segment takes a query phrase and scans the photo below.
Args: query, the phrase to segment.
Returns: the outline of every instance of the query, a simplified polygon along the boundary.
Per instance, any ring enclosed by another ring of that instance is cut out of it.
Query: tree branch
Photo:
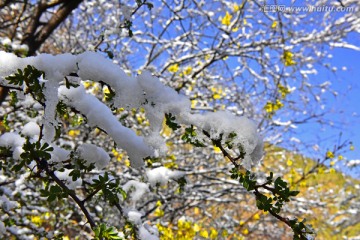
[[[50,170],[48,166],[45,167],[46,172],[61,188],[69,194],[69,195],[76,203],[80,208],[86,217],[92,229],[95,229],[96,227],[96,226],[95,222],[85,206],[84,207],[84,202],[79,199],[76,194],[72,191],[55,175],[53,171]]]

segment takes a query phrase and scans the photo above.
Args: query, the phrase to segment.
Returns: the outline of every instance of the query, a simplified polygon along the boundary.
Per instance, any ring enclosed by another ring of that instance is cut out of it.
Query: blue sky
[[[334,65],[347,67],[346,71],[339,70],[336,74],[336,78],[333,82],[333,86],[335,89],[339,89],[340,95],[333,101],[333,108],[344,112],[336,115],[334,119],[344,123],[343,128],[343,139],[348,139],[353,142],[355,149],[354,151],[349,151],[344,155],[349,159],[360,159],[360,52],[349,49],[335,49],[333,52],[333,61]],[[336,130],[331,131],[335,134]],[[356,46],[360,46],[358,42]],[[357,35],[358,39],[359,35]]]
[[[311,77],[321,78],[325,80],[329,80],[332,84],[332,89],[340,93],[335,97],[329,93],[328,98],[327,108],[330,112],[326,118],[334,122],[334,127],[324,127],[320,129],[318,125],[308,124],[305,129],[301,128],[298,136],[301,140],[314,142],[317,136],[321,136],[320,143],[321,148],[332,150],[335,144],[337,144],[340,133],[342,133],[342,141],[347,140],[353,142],[355,149],[351,152],[348,147],[343,155],[349,160],[360,159],[360,51],[356,51],[351,49],[340,48],[336,48],[331,51],[332,58],[328,59],[332,66],[337,66],[337,71],[333,72],[326,69],[318,69],[318,74]],[[359,34],[353,34],[349,36],[351,42],[357,46],[360,46],[360,41]],[[360,170],[355,171],[342,168],[343,171],[355,177],[360,178]],[[346,70],[342,70],[342,67],[346,67]]]

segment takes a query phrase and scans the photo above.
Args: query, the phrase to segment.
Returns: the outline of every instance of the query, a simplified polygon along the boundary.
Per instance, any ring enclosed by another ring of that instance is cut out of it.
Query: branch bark
[[[72,11],[78,7],[82,0],[60,0],[50,4],[40,0],[36,7],[33,15],[28,25],[28,28],[26,29],[22,43],[28,45],[29,48],[27,56],[32,56],[36,54],[36,52],[57,27],[69,16]],[[40,24],[40,20],[42,15],[50,8],[62,3],[58,10],[54,13],[49,21],[44,25]],[[7,87],[0,86],[0,106],[4,102],[9,91]],[[9,4],[12,1],[5,1],[1,6]],[[41,30],[38,28],[42,26]]]
[[[38,31],[40,16],[46,11],[48,7],[46,4],[39,3],[36,9],[34,17],[32,20],[26,33],[26,36],[21,43],[29,45],[29,50],[28,55],[35,55],[36,52],[45,41],[58,26],[69,16],[72,11],[78,7],[82,0],[64,0],[62,5],[59,8],[53,15],[49,21]]]

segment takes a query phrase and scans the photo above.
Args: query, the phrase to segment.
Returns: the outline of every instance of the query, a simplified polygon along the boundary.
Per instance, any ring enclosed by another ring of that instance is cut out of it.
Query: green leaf
[[[10,98],[11,96],[10,105],[13,107],[15,107],[17,102],[18,102],[17,92],[13,91],[10,91]]]
[[[181,128],[181,126],[175,122],[175,117],[170,113],[165,113],[166,125],[172,129],[174,131],[175,131],[180,128]]]
[[[16,171],[14,172],[19,172],[25,164],[25,161],[21,161],[20,163],[13,166],[11,170]]]
[[[5,129],[6,131],[10,131],[10,126],[8,125],[8,121],[7,117],[8,119],[8,114],[5,114],[2,121],[2,125]]]
[[[197,136],[197,134],[195,130],[193,125],[191,125],[191,127],[185,129],[185,131],[184,135],[180,138],[186,142],[191,144],[197,147],[205,147],[205,145],[197,139],[195,139],[193,138]]]
[[[290,191],[290,196],[294,196],[294,197],[298,195],[300,192],[301,191]]]
[[[67,106],[61,101],[59,101],[56,107],[56,113],[60,116],[65,116],[63,115],[67,114]]]
[[[57,196],[58,195],[53,194],[50,194],[47,199],[47,201],[51,202],[55,200]]]
[[[30,65],[27,65],[25,69],[24,70],[18,69],[17,73],[14,74],[4,78],[9,81],[10,84],[18,85],[19,86],[23,86],[24,82],[28,88],[26,92],[25,93],[29,92],[36,100],[40,102],[44,102],[45,98],[44,94],[43,93],[44,83],[40,83],[39,79],[41,76],[45,76],[45,72],[41,71]]]

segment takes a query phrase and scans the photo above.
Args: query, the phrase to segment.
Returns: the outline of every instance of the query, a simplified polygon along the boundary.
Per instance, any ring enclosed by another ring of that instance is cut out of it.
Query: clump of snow
[[[158,240],[159,238],[159,234],[157,228],[153,227],[146,223],[144,223],[139,229],[139,236],[141,240]]]
[[[19,192],[23,190],[25,187],[26,189],[26,185],[24,184],[28,177],[29,177],[30,173],[28,172],[25,173],[20,175],[16,181],[15,180],[16,191]]]
[[[151,186],[155,186],[158,184],[160,184],[162,186],[166,185],[169,180],[170,179],[174,179],[176,180],[184,176],[185,173],[180,171],[174,171],[169,169],[165,167],[159,167],[147,171],[146,174],[148,178],[148,180],[151,185]]]
[[[120,8],[122,14],[124,18],[124,19],[129,20],[131,19],[132,11],[133,11],[132,8],[126,5],[122,5]]]
[[[84,159],[88,164],[89,165],[94,162],[96,168],[101,169],[102,169],[107,166],[110,160],[110,157],[108,153],[102,148],[95,146],[97,145],[89,144],[85,143],[78,147],[77,152],[79,154],[80,158]]]
[[[4,133],[4,134],[0,136],[0,146],[2,147],[6,147],[10,148],[13,152],[13,157],[15,160],[19,160],[20,158],[20,156],[23,151],[22,147],[25,142],[26,142],[25,138],[21,137],[19,134],[15,133]]]
[[[242,162],[242,164],[246,169],[250,169],[252,165],[257,165],[263,157],[263,141],[261,137],[257,132],[255,123],[248,119],[244,117],[237,117],[230,113],[225,111],[224,112],[218,111],[220,112],[214,112],[201,115],[199,114],[188,115],[184,123],[191,124],[208,132],[209,132],[211,139],[218,139],[223,135],[222,144],[226,140],[223,136],[228,136],[232,133],[236,133],[236,137],[231,141],[235,145],[241,145],[246,154]]]
[[[26,140],[18,134],[17,133],[13,133],[7,132],[0,136],[0,146],[3,147],[7,147],[14,148],[18,146],[22,146],[24,144]]]
[[[50,146],[53,147],[53,151],[49,153],[51,153],[51,157],[50,161],[53,162],[62,162],[69,159],[70,155],[70,151],[64,149],[57,146],[53,144]]]
[[[71,176],[69,176],[69,175],[72,170],[68,169],[63,170],[65,171],[55,171],[54,173],[58,178],[64,182],[69,189],[74,190],[75,190],[75,188],[82,185],[82,180],[83,179],[79,178],[75,181],[73,181]]]
[[[22,134],[28,137],[32,137],[39,136],[40,134],[40,127],[34,122],[30,122],[25,125],[24,126],[21,132],[22,132]]]
[[[360,159],[356,159],[348,161],[348,163],[346,164],[348,167],[352,167],[359,166],[360,164]]]
[[[141,167],[143,164],[143,158],[153,155],[153,150],[145,144],[144,139],[136,135],[136,133],[132,130],[123,126],[113,114],[109,108],[94,96],[87,94],[83,86],[75,88],[68,89],[62,85],[59,90],[63,101],[67,104],[75,108],[87,117],[89,125],[99,127],[104,130],[113,138],[117,145],[127,151],[133,167]]]
[[[148,71],[144,71],[136,78],[128,76],[123,70],[100,54],[92,52],[87,52],[77,55],[66,54],[55,56],[44,54],[35,57],[19,58],[12,54],[0,52],[0,83],[6,83],[4,77],[13,74],[18,68],[22,69],[29,64],[44,72],[46,77],[45,90],[46,106],[44,120],[44,140],[48,142],[52,141],[55,134],[54,126],[56,126],[55,113],[56,105],[60,98],[66,104],[76,109],[86,116],[90,126],[96,126],[104,130],[116,143],[120,147],[127,151],[132,166],[138,168],[144,165],[143,158],[154,155],[156,150],[160,155],[166,153],[165,141],[159,135],[165,113],[172,113],[179,124],[193,125],[200,129],[208,131],[212,139],[217,139],[221,136],[227,136],[231,133],[237,133],[232,143],[241,145],[246,154],[242,162],[244,167],[248,169],[259,162],[263,155],[263,141],[256,131],[256,125],[245,117],[236,117],[228,112],[220,112],[204,114],[191,114],[191,104],[189,99],[163,84]],[[71,72],[76,72],[81,80],[91,80],[97,82],[103,82],[112,88],[115,93],[114,107],[123,107],[128,109],[144,107],[146,111],[146,116],[150,123],[151,132],[143,137],[137,136],[134,131],[123,126],[113,114],[109,108],[95,97],[87,93],[83,86],[68,89],[64,86],[59,86],[60,81]]]
[[[0,220],[0,237],[1,237],[6,234],[6,228],[3,222]]]
[[[149,188],[147,184],[145,183],[134,180],[131,180],[122,186],[122,189],[128,193],[133,201],[136,202],[141,199],[144,194],[148,192],[149,192]]]
[[[140,212],[135,210],[130,210],[129,212],[128,210],[127,217],[128,215],[128,220],[134,224],[138,225],[141,224],[141,217],[144,215]]]
[[[8,199],[5,195],[2,195],[0,198],[0,206],[3,210],[7,212],[14,208],[15,208],[19,205],[18,204],[16,201],[12,201]]]

